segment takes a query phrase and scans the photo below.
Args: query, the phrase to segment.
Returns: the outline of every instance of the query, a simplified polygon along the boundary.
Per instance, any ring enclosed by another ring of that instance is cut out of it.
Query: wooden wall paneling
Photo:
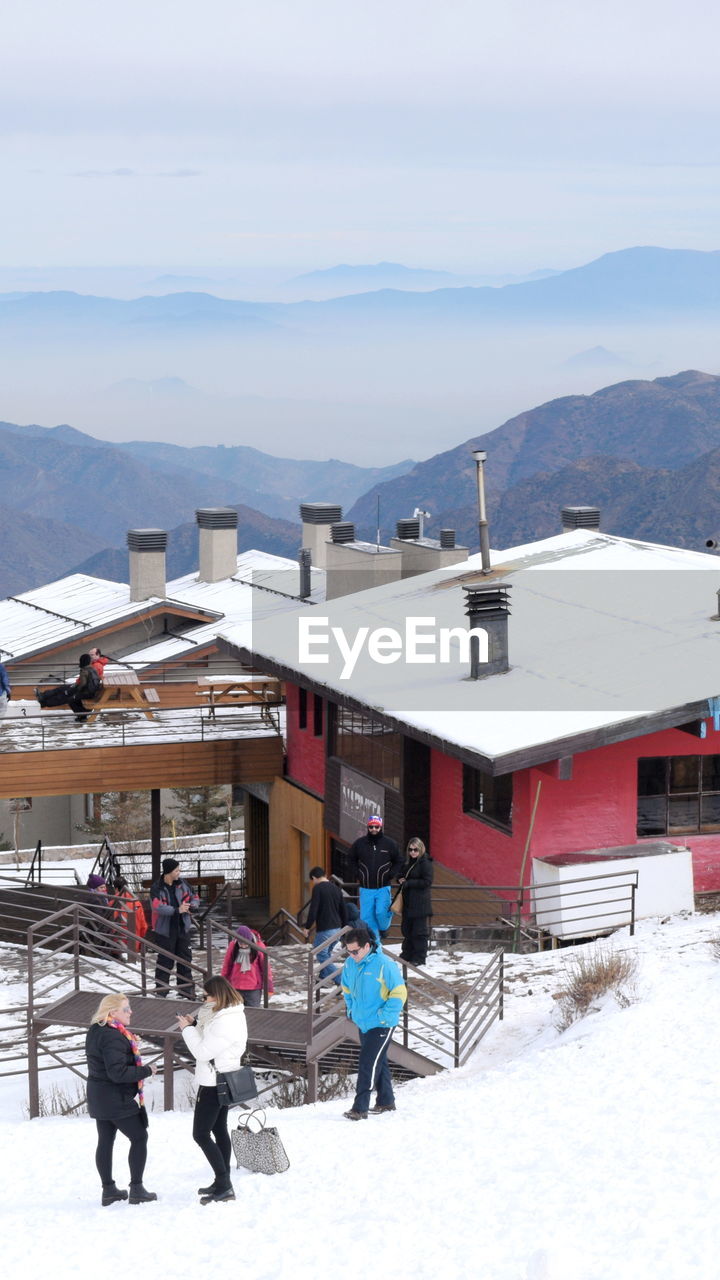
[[[282,744],[279,738],[270,735],[266,737],[205,742],[163,743],[148,745],[34,752],[18,752],[0,757],[0,797],[88,794],[114,790],[146,790],[154,787],[201,786],[248,781],[271,781],[282,769]]]
[[[325,865],[324,803],[278,776],[273,783],[270,801],[270,915],[284,907],[295,915],[310,895],[309,885],[304,883],[303,850],[298,833],[305,833],[309,839],[305,859],[309,865]]]

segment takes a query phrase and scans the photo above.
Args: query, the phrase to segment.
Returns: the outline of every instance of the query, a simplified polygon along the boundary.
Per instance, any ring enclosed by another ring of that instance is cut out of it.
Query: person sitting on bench
[[[93,700],[100,690],[101,684],[97,671],[93,666],[90,653],[83,653],[79,659],[79,674],[74,682],[56,686],[46,691],[35,688],[35,695],[42,709],[69,706],[75,713],[76,722],[84,722],[89,714],[83,704]]]

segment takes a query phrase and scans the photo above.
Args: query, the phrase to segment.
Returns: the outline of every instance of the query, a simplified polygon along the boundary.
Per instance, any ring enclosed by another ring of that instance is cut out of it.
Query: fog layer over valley
[[[64,421],[106,440],[143,439],[193,445],[200,443],[250,444],[281,456],[340,457],[367,467],[427,456],[493,428],[512,415],[560,395],[592,393],[616,376],[648,379],[689,368],[717,369],[716,315],[720,299],[720,254],[638,248],[607,255],[581,268],[502,287],[452,287],[419,292],[384,289],[321,301],[283,302],[213,296],[211,276],[169,273],[164,295],[117,299],[66,292],[10,291],[0,296],[0,375],[4,388],[0,413],[6,420],[52,424]]]

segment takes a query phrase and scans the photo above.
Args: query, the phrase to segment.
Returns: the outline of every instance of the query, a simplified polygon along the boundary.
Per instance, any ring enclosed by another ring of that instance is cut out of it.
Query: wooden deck
[[[121,747],[91,746],[92,738],[85,738],[82,746],[3,754],[0,772],[0,797],[61,795],[144,790],[163,787],[210,786],[225,783],[241,784],[245,781],[271,781],[282,772],[283,744],[278,735],[267,734],[205,741],[179,741],[159,738],[154,744],[126,744]],[[94,729],[83,726],[81,732],[91,736]]]
[[[248,1050],[255,1059],[282,1066],[285,1059],[302,1065],[305,1070],[317,1071],[317,1061],[342,1047],[344,1060],[350,1065],[355,1065],[359,1040],[357,1029],[344,1015],[344,1010],[337,1015],[329,1014],[316,1025],[315,1041],[309,1045],[307,1037],[308,1020],[306,1012],[279,1009],[247,1008]],[[178,1057],[176,1051],[181,1034],[177,1026],[177,1014],[197,1012],[198,1001],[185,1001],[131,995],[132,1015],[131,1030],[143,1039],[162,1044],[164,1107],[169,1111],[174,1105],[174,1070],[180,1067],[187,1069],[192,1065]],[[30,1114],[36,1114],[38,1095],[37,1054],[42,1033],[52,1026],[64,1026],[79,1030],[87,1027],[104,993],[95,991],[77,991],[34,1013],[29,1044]],[[433,1075],[442,1069],[437,1063],[393,1040],[388,1055],[389,1064],[406,1077]],[[154,1060],[151,1053],[145,1056],[147,1061]]]

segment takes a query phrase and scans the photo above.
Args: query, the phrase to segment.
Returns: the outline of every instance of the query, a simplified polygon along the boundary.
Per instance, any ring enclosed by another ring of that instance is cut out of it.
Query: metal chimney
[[[440,546],[444,549],[451,549],[455,547],[456,543],[456,531],[453,529],[442,529],[440,532]]]
[[[463,588],[465,592],[465,610],[472,629],[483,629],[488,635],[488,659],[486,663],[480,661],[479,641],[477,637],[471,637],[470,646],[471,666],[470,675],[472,679],[478,679],[510,670],[508,650],[508,619],[510,611],[509,593],[511,585],[494,583]]]
[[[476,476],[478,511],[479,544],[481,556],[482,574],[489,574],[491,570],[489,539],[489,528],[486,510],[484,479],[484,464],[487,459],[487,453],[483,450],[473,450],[472,455],[476,465]]]
[[[561,509],[562,531],[567,532],[579,529],[599,529],[600,523],[600,509],[592,506],[566,506]]]
[[[127,531],[127,541],[129,557],[130,601],[140,601],[155,597],[163,600],[166,595],[166,552],[168,535],[166,531],[159,529],[138,529]]]
[[[300,576],[299,591],[299,597],[306,600],[311,594],[311,551],[307,548],[301,548],[298,555]]]

